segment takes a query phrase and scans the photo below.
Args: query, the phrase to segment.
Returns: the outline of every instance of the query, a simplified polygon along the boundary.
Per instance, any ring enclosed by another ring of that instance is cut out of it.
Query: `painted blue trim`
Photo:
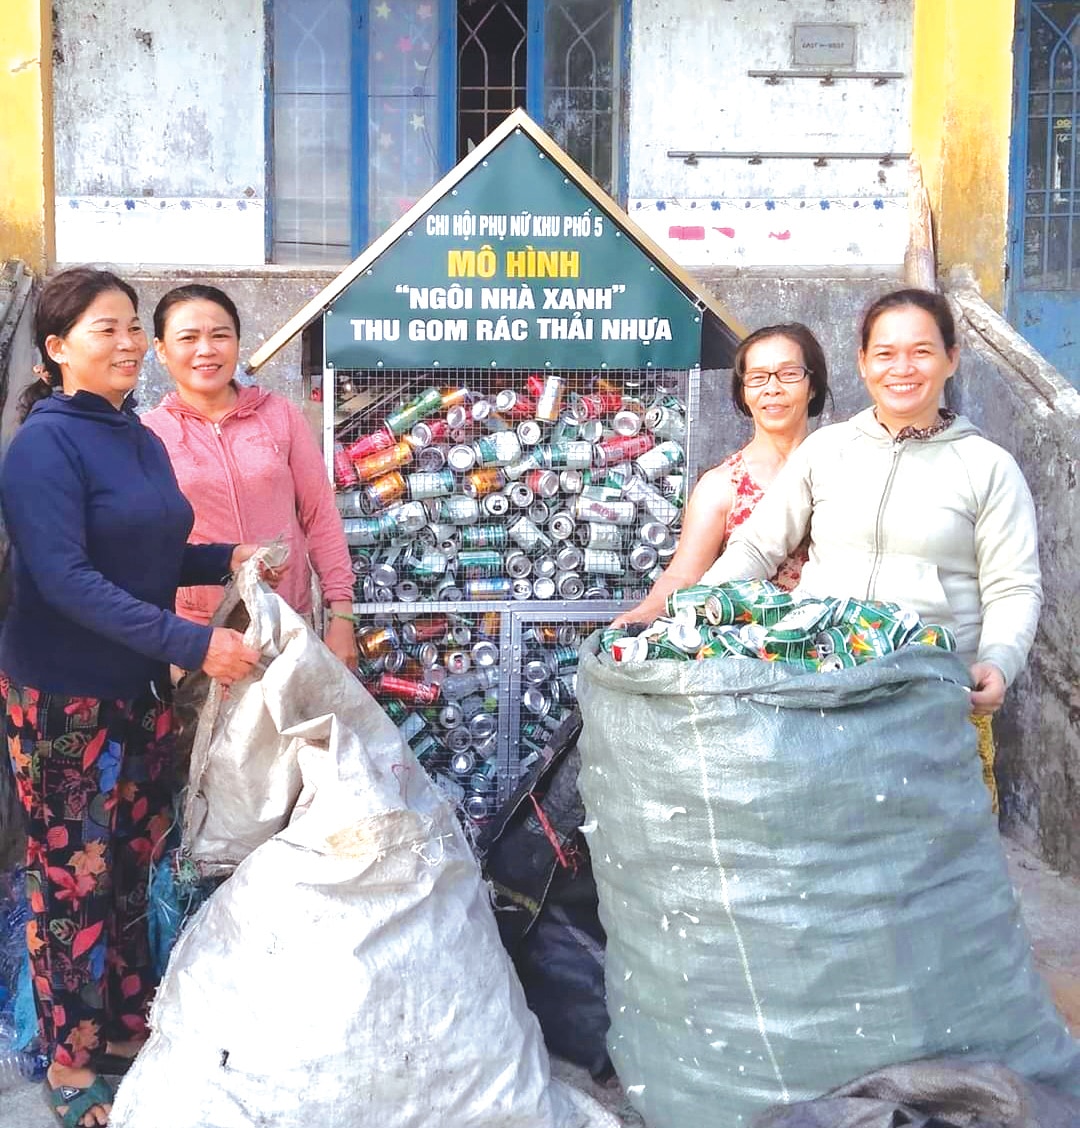
[[[351,178],[351,251],[354,258],[367,246],[369,222],[369,135],[368,82],[369,74],[368,45],[368,0],[352,0],[351,69]]]
[[[436,91],[439,121],[439,171],[443,176],[456,164],[457,144],[457,111],[458,69],[457,52],[458,38],[457,0],[439,0],[440,40],[439,67],[439,85]]]
[[[526,71],[526,103],[525,108],[530,117],[541,126],[545,125],[544,72],[545,54],[545,0],[528,0],[527,8]]]
[[[264,64],[263,68],[264,82],[263,113],[264,163],[264,263],[269,264],[273,262],[274,211],[275,187],[274,164],[274,132],[273,125],[274,103],[274,35],[273,0],[264,0]]]
[[[629,118],[632,76],[631,67],[632,45],[632,0],[621,0],[620,56],[621,60],[619,89],[614,92],[619,100],[619,129],[612,142],[618,145],[618,158],[612,167],[617,170],[617,180],[612,194],[625,210],[628,204],[630,161],[630,141]]]
[[[1029,133],[1028,112],[1030,77],[1029,39],[1032,15],[1030,0],[1018,0],[1013,52],[1014,62],[1014,84],[1012,137],[1009,170],[1010,197],[1006,260],[1008,267],[1005,291],[1006,309],[1009,319],[1014,321],[1016,314],[1016,297],[1022,288],[1024,241],[1023,228],[1025,207],[1027,154]]]

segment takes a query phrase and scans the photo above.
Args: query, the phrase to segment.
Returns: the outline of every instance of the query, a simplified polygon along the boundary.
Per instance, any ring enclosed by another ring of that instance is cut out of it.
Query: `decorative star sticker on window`
[[[375,14],[377,18],[385,20],[389,18],[390,12],[390,8],[388,4],[384,2],[380,2],[375,8]]]

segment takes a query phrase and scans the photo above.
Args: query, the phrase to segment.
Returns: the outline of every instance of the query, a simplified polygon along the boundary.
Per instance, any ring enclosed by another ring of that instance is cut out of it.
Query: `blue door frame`
[[[1080,138],[1080,53],[1074,43],[1080,44],[1080,0],[1068,5],[1047,0],[1018,0],[1015,43],[1014,110],[1010,170],[1011,185],[1007,309],[1008,320],[1064,375],[1080,388]]]

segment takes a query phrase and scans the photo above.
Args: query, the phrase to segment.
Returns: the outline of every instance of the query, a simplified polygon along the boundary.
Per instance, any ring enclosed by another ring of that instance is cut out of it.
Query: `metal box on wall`
[[[702,371],[728,367],[739,334],[726,316],[519,110],[253,356],[253,368],[314,319],[322,318],[324,442],[358,582],[354,606],[363,679],[398,724],[420,761],[469,817],[481,822],[513,790],[517,777],[573,702],[577,646],[583,636],[641,598],[675,549],[685,499],[698,462],[694,447]]]

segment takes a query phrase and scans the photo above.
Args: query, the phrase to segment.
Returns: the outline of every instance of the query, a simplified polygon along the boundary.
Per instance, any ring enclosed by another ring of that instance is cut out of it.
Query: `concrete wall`
[[[689,265],[857,265],[902,263],[907,236],[905,163],[884,167],[874,160],[837,160],[816,168],[812,160],[764,159],[754,166],[743,160],[701,158],[693,165],[666,156],[668,151],[907,153],[910,146],[912,0],[634,0],[630,78],[628,210],[678,260]],[[856,64],[846,70],[899,72],[905,77],[883,83],[837,77],[834,85],[822,85],[819,78],[783,78],[774,86],[747,70],[793,70],[793,28],[796,23],[856,24]]]
[[[1004,823],[1008,830],[1062,871],[1080,874],[1080,654],[1076,641],[1080,588],[1080,396],[981,299],[968,280],[955,280],[951,290],[961,321],[963,348],[962,363],[949,391],[950,402],[1017,458],[1034,496],[1038,516],[1045,602],[1036,639],[1027,667],[1010,690],[1006,705],[995,721]]]
[[[54,59],[57,259],[62,262],[246,264],[264,261],[266,158],[264,140],[265,35],[262,0],[229,0],[228,4],[172,3],[161,0],[54,0]]]

